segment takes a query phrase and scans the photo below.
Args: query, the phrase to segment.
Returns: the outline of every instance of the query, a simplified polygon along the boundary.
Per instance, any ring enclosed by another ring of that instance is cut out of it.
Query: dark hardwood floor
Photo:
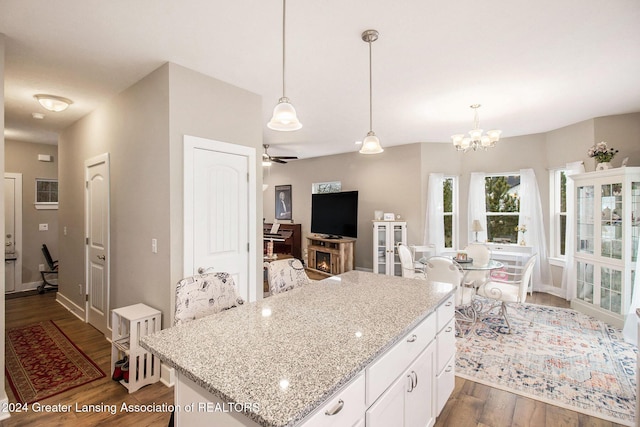
[[[133,404],[173,404],[173,388],[169,388],[160,383],[147,386],[131,395],[120,385],[110,379],[110,344],[96,329],[78,319],[56,302],[54,293],[6,300],[6,328],[47,320],[54,320],[70,339],[101,367],[108,377],[41,401],[50,404],[92,404],[121,405],[123,401]],[[436,427],[469,427],[473,426],[492,427],[521,426],[537,427],[541,426],[556,427],[615,427],[619,425],[526,398],[456,377],[455,389],[436,423]],[[168,425],[169,413],[118,413],[114,416],[109,413],[36,413],[30,411],[26,413],[15,413],[8,419],[0,422],[0,426],[145,426],[154,427]],[[567,307],[567,302],[551,295],[534,293],[527,302],[554,306]],[[4,383],[10,402],[16,402],[9,385]]]
[[[55,301],[55,292],[49,292],[44,294],[6,300],[6,328],[22,326],[46,320],[53,320],[70,339],[106,373],[106,377],[41,401],[42,404],[80,405],[117,405],[117,411],[114,416],[109,412],[69,413],[35,412],[31,410],[21,413],[12,413],[10,418],[0,422],[0,426],[134,426],[168,426],[170,413],[124,413],[119,410],[124,401],[131,405],[173,403],[173,389],[159,382],[142,388],[135,393],[129,394],[125,388],[111,379],[111,345],[100,332],[77,318]],[[5,388],[10,402],[17,402],[6,379]]]

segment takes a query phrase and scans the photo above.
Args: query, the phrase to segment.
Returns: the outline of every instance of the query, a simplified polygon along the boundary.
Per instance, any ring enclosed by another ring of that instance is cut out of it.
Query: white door
[[[22,174],[10,173],[5,173],[4,196],[5,224],[5,292],[12,292],[16,290],[16,285],[20,286],[22,283],[22,259],[21,255],[22,243]]]
[[[185,193],[185,257],[184,276],[206,272],[226,272],[231,274],[241,296],[248,301],[256,300],[255,271],[255,201],[255,177],[255,149],[199,138],[185,136],[185,167],[184,171]]]
[[[106,335],[108,331],[109,303],[109,292],[110,288],[109,279],[110,212],[110,194],[109,155],[107,153],[85,161],[85,181],[86,186],[85,201],[86,259],[85,271],[87,288],[87,321]]]

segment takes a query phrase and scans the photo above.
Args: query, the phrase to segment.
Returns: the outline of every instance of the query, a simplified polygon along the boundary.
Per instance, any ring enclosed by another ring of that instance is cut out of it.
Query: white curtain
[[[573,253],[575,249],[574,223],[575,219],[575,201],[574,184],[571,176],[576,174],[585,172],[583,161],[579,161],[566,164],[566,169],[565,174],[567,178],[566,183],[566,223],[565,246],[565,265],[563,270],[562,283],[562,289],[565,291],[566,299],[570,301],[576,297],[576,273],[573,260]]]
[[[638,326],[638,318],[636,314],[636,309],[640,308],[640,239],[636,243],[636,252],[635,279],[633,285],[633,295],[631,303],[625,322],[623,330],[623,334],[626,341],[632,343],[637,346],[637,340],[638,336],[637,332]]]
[[[468,237],[467,242],[473,242],[475,239],[475,232],[471,231],[471,225],[474,220],[478,220],[482,227],[483,231],[478,232],[478,242],[487,242],[487,225],[486,206],[485,183],[485,173],[481,172],[475,172],[471,174],[470,179],[468,205],[468,221],[467,226],[468,230]]]
[[[435,245],[436,254],[442,253],[444,246],[444,203],[443,196],[444,174],[440,173],[431,173],[429,176],[427,200],[427,205],[425,223],[424,246]]]
[[[546,242],[546,235],[544,227],[542,207],[536,178],[533,169],[522,169],[520,172],[520,203],[519,226],[526,225],[527,231],[524,237],[528,246],[532,246],[534,251],[538,256],[538,262],[536,262],[532,276],[533,289],[534,291],[542,289],[544,285],[552,285]],[[519,232],[519,240],[523,237]]]

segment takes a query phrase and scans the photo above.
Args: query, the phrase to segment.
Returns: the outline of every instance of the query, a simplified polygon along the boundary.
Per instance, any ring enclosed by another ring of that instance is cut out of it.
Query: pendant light
[[[267,125],[270,129],[278,131],[294,131],[302,128],[302,125],[298,119],[294,108],[285,94],[285,28],[286,6],[286,0],[283,0],[283,13],[282,44],[283,48],[282,61],[282,67],[283,71],[282,76],[282,82],[283,94],[278,103],[274,109],[272,118]]]
[[[362,33],[362,40],[369,44],[369,87],[370,97],[369,101],[370,107],[369,111],[370,119],[370,129],[363,141],[362,146],[359,152],[362,154],[376,154],[381,153],[384,151],[380,144],[380,141],[373,131],[372,120],[372,64],[371,43],[377,40],[379,33],[375,30],[367,30]]]

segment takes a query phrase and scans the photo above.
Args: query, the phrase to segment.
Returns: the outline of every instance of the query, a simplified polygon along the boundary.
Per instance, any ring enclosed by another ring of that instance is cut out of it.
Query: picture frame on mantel
[[[292,220],[292,185],[279,185],[275,187],[275,220]]]

